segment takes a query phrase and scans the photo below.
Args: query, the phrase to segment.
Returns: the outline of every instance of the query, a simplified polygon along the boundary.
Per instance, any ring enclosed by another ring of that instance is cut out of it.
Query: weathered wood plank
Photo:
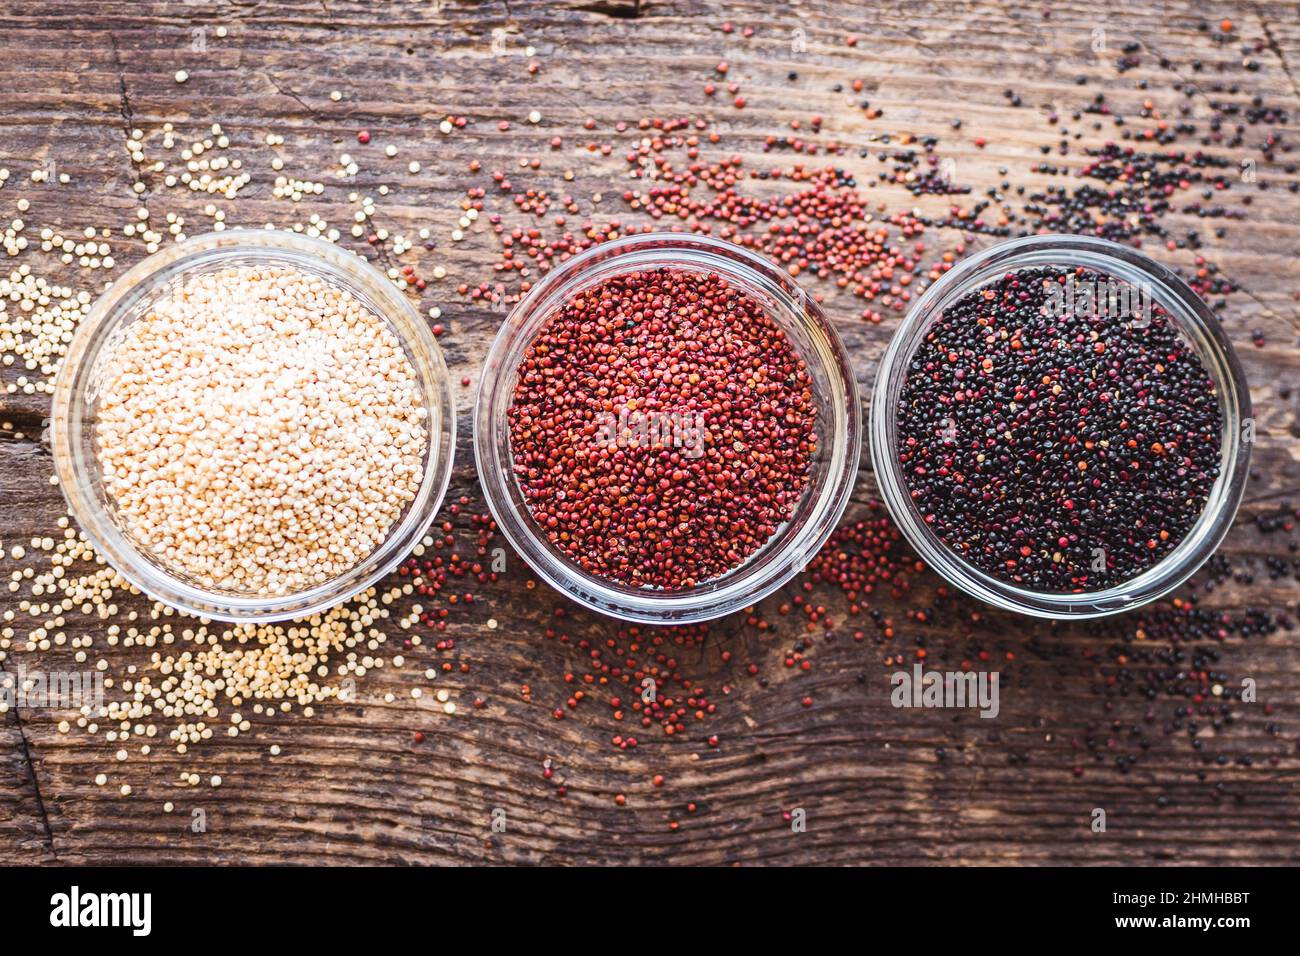
[[[721,704],[708,726],[722,746],[648,733],[635,752],[610,747],[611,723],[592,705],[555,720],[582,652],[542,637],[556,603],[516,559],[470,617],[450,625],[454,661],[471,669],[438,677],[461,705],[455,717],[409,698],[417,670],[367,674],[356,703],[321,706],[315,717],[259,718],[251,732],[179,755],[157,746],[130,800],[92,779],[113,762],[111,745],[56,731],[60,714],[29,709],[0,726],[0,861],[128,862],[916,862],[1101,864],[1122,862],[1299,863],[1300,649],[1295,631],[1223,643],[1223,671],[1256,679],[1273,713],[1248,708],[1206,746],[1207,781],[1185,735],[1162,733],[1167,707],[1147,730],[1152,744],[1128,775],[1092,758],[1082,739],[1117,736],[1116,753],[1136,751],[1126,728],[1144,722],[1144,701],[1098,695],[1108,642],[1079,628],[1051,628],[1003,617],[977,634],[954,614],[925,629],[902,625],[893,643],[816,642],[810,675],[782,663],[797,634],[791,617],[766,637],[728,621],[688,663]],[[14,172],[0,196],[0,223],[27,197],[27,221],[66,230],[126,223],[139,204],[124,138],[172,121],[186,141],[220,121],[257,179],[227,211],[229,224],[301,221],[313,212],[345,229],[351,190],[378,196],[375,225],[410,234],[428,225],[440,248],[412,250],[400,261],[449,270],[421,299],[444,310],[444,348],[455,380],[475,378],[500,316],[468,305],[454,287],[494,279],[495,239],[480,225],[459,245],[446,240],[467,186],[533,155],[544,164],[528,181],[580,198],[584,217],[636,220],[616,198],[628,183],[614,120],[704,114],[751,167],[791,161],[761,152],[764,138],[816,113],[826,118],[822,138],[873,146],[880,135],[934,134],[975,196],[1009,178],[1038,187],[1058,180],[1029,172],[1053,138],[1048,112],[1093,144],[1116,135],[1068,118],[1096,89],[1128,117],[1150,96],[1170,116],[1181,99],[1169,82],[1190,63],[1240,61],[1239,44],[1218,45],[1200,29],[1200,4],[1070,2],[1019,9],[984,2],[880,5],[649,2],[476,4],[20,2],[0,10],[0,163]],[[1170,215],[1172,234],[1201,229],[1207,257],[1241,285],[1224,319],[1250,376],[1260,433],[1248,503],[1225,551],[1241,559],[1288,556],[1286,535],[1260,536],[1250,519],[1300,499],[1299,205],[1293,192],[1255,192],[1248,219],[1219,240],[1193,215]],[[884,655],[906,648],[922,629],[930,647],[1012,653],[999,721],[890,708]],[[7,543],[50,531],[62,508],[41,434],[47,398],[0,394],[0,416],[28,437],[0,434],[0,538]],[[1259,72],[1224,71],[1235,92],[1199,94],[1246,103],[1257,93],[1288,110],[1287,137],[1297,136],[1300,23],[1293,2],[1236,3],[1213,12],[1234,19],[1243,41],[1261,40]],[[816,284],[846,337],[865,388],[898,317],[874,327],[856,319],[861,303]],[[1205,599],[1216,608],[1297,607],[1300,584],[1288,579],[1249,586],[1228,582]],[[325,179],[326,194],[298,207],[271,197],[266,132],[282,133],[285,174]],[[477,494],[468,439],[472,389],[456,386],[462,430],[453,493]],[[149,207],[184,214],[188,232],[205,230],[204,198],[150,188]],[[375,134],[356,179],[343,186],[323,174],[364,127]],[[743,112],[700,92],[721,58],[749,101]],[[943,216],[951,200],[874,186],[885,206]],[[68,647],[33,656],[13,649],[5,666],[73,667]],[[608,637],[611,624],[575,611],[564,622],[572,636]],[[1229,159],[1260,158],[1261,174],[1286,178],[1259,156],[1260,126]],[[1113,65],[1126,42],[1148,49],[1141,67],[1120,75]],[[881,166],[852,152],[834,160],[866,183]],[[50,160],[69,185],[31,185],[29,171]],[[224,777],[220,790],[179,784],[180,770]],[[472,125],[447,138],[435,130],[447,112],[470,117]],[[80,288],[106,279],[72,267],[57,275]],[[114,664],[145,663],[145,648],[113,648]],[[805,809],[808,832],[793,834],[783,811]],[[140,244],[117,239],[123,267],[141,256]],[[1108,834],[1088,830],[1093,807],[1107,809]],[[870,121],[852,104],[866,96],[884,115]],[[1188,269],[1196,254],[1180,249],[1159,256]],[[584,145],[614,141],[610,157],[591,158]],[[541,72],[526,74],[524,46],[534,45]],[[936,582],[925,578],[912,601],[930,603]],[[39,559],[14,562],[5,550],[0,576]],[[504,834],[489,829],[496,808],[509,820]],[[832,90],[862,77],[861,96]],[[1023,99],[1017,110],[1002,95],[1011,86]],[[858,499],[874,490],[865,468]]]

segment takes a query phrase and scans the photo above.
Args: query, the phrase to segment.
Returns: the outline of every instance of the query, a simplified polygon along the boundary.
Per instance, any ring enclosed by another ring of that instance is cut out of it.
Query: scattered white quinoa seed
[[[104,675],[104,702],[66,713],[57,731],[103,741],[102,768],[92,779],[104,794],[139,795],[149,775],[131,773],[163,744],[186,759],[197,757],[203,745],[248,732],[259,719],[297,712],[306,720],[331,699],[357,701],[357,684],[369,669],[383,667],[389,629],[399,626],[408,646],[421,646],[417,620],[405,611],[421,578],[366,592],[310,619],[263,626],[214,624],[147,601],[100,556],[66,516],[50,536],[0,544],[0,556],[22,563],[0,581],[13,603],[0,609],[0,663],[15,652],[37,655],[68,646],[78,665]],[[357,157],[343,153],[336,168],[290,176],[281,152],[286,136],[273,132],[237,135],[212,122],[184,133],[178,124],[164,122],[154,129],[132,128],[123,143],[135,175],[127,188],[129,203],[114,221],[81,226],[36,222],[38,206],[22,193],[28,184],[71,181],[66,173],[0,167],[0,184],[21,217],[0,222],[0,256],[12,263],[0,278],[0,367],[11,371],[0,385],[4,394],[48,394],[76,328],[120,261],[154,252],[195,232],[248,223],[236,206],[251,181],[270,189],[288,218],[257,223],[335,242],[347,234],[359,239],[373,232],[398,256],[413,248],[413,240],[374,226],[375,196],[351,191],[342,222],[327,222],[321,179],[351,179],[364,171]],[[463,235],[479,214],[463,206],[457,226]],[[199,197],[199,205],[167,211],[170,200]],[[392,267],[388,276],[400,290],[408,287],[406,275]],[[198,787],[204,778],[182,770],[181,786]],[[9,422],[0,422],[6,438],[27,438]],[[432,280],[446,280],[447,268],[435,259]],[[435,697],[445,713],[455,706],[445,691]],[[449,117],[438,124],[441,135],[455,133]],[[163,444],[150,468],[175,449]],[[147,658],[121,658],[133,648],[145,650]],[[430,686],[439,673],[429,667],[423,675]],[[418,240],[428,243],[434,231],[423,227]],[[402,191],[376,186],[379,198]],[[225,39],[232,31],[220,25],[215,36]],[[82,269],[81,276],[69,280],[68,267]],[[442,311],[434,305],[427,313],[436,322]],[[241,445],[262,445],[247,434]],[[0,693],[0,716],[10,708]],[[406,169],[421,172],[414,160]]]

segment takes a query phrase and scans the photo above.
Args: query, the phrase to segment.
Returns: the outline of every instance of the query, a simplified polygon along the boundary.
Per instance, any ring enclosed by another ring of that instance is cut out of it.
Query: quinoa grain
[[[428,434],[416,374],[393,331],[350,293],[298,270],[246,266],[194,277],[126,329],[103,386],[95,441],[105,487],[128,534],[160,562],[206,587],[235,592],[284,595],[323,583],[355,566],[377,547],[419,487]]]

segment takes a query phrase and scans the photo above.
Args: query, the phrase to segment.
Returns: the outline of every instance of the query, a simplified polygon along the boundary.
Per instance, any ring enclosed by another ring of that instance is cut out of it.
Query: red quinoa
[[[676,590],[689,588],[735,569],[760,549],[792,514],[807,485],[815,441],[815,412],[808,369],[760,303],[718,275],[661,268],[612,277],[567,302],[549,321],[525,353],[508,416],[515,472],[531,513],[551,541],[590,574],[628,585]],[[658,431],[645,431],[649,422],[659,422]]]

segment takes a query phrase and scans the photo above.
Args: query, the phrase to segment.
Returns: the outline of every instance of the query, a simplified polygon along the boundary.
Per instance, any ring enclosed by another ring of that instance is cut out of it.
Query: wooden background
[[[92,782],[111,763],[112,745],[54,729],[60,714],[13,710],[0,721],[0,861],[7,863],[299,862],[802,863],[1300,863],[1300,633],[1225,641],[1222,669],[1258,680],[1262,702],[1207,742],[1207,780],[1185,734],[1160,734],[1127,775],[1081,750],[1082,737],[1141,721],[1145,702],[1100,697],[1106,640],[1089,631],[999,618],[990,650],[1020,652],[998,719],[891,709],[885,655],[912,647],[906,624],[891,645],[818,642],[809,674],[782,665],[797,636],[793,616],[765,637],[724,622],[688,663],[720,703],[717,717],[677,739],[646,731],[636,752],[614,751],[603,704],[554,720],[579,652],[541,638],[557,597],[525,587],[528,571],[518,562],[453,629],[457,651],[427,659],[470,663],[470,672],[438,678],[460,704],[454,717],[408,695],[417,668],[367,675],[358,702],[261,722],[234,741],[218,740],[181,759],[160,743],[128,800]],[[138,205],[124,137],[172,121],[186,142],[216,120],[240,144],[281,133],[286,172],[324,180],[326,194],[296,209],[271,197],[265,155],[227,222],[303,221],[314,210],[347,229],[347,189],[401,183],[378,202],[374,225],[409,234],[429,225],[440,248],[413,250],[399,260],[450,272],[420,298],[445,310],[443,346],[455,378],[475,375],[501,316],[467,304],[454,285],[495,279],[496,240],[480,224],[463,244],[448,243],[472,159],[513,172],[519,155],[543,157],[537,180],[574,194],[586,214],[636,220],[615,200],[628,181],[613,121],[706,114],[725,135],[722,147],[760,165],[791,161],[760,154],[763,136],[786,133],[790,117],[823,113],[827,138],[860,141],[870,133],[934,133],[976,195],[1005,178],[1038,183],[1039,145],[1057,140],[1044,118],[1054,108],[1094,144],[1116,134],[1067,119],[1097,90],[1130,116],[1148,96],[1172,115],[1174,84],[1193,59],[1230,62],[1237,103],[1260,93],[1300,123],[1300,7],[1284,2],[1214,4],[1244,42],[1259,42],[1257,73],[1240,70],[1239,43],[1216,44],[1197,3],[911,3],[903,4],[624,2],[539,3],[183,2],[8,0],[0,11],[0,161],[14,176],[0,194],[0,222],[27,196],[30,227],[122,226]],[[1224,319],[1248,372],[1260,428],[1247,504],[1225,550],[1239,560],[1286,554],[1286,535],[1260,536],[1250,519],[1300,497],[1298,316],[1300,200],[1282,187],[1255,195],[1248,217],[1217,242],[1203,221],[1172,216],[1176,233],[1201,227],[1210,259],[1239,284]],[[15,570],[7,544],[52,531],[62,506],[42,432],[46,398],[0,395],[0,415],[29,437],[0,436],[0,574]],[[862,305],[818,284],[851,347],[864,389],[897,318],[875,327],[855,318]],[[1211,606],[1295,609],[1300,584],[1258,576],[1253,586],[1224,585],[1206,599]],[[452,494],[476,494],[468,436],[472,389],[459,387],[460,439]],[[205,230],[202,200],[175,190],[148,200],[156,214],[179,211],[192,233]],[[721,58],[749,101],[743,112],[700,93]],[[882,186],[875,195],[891,209],[946,210],[948,201]],[[831,87],[859,77],[883,116],[870,122]],[[363,166],[353,188],[323,174],[346,151]],[[32,186],[26,174],[46,161],[72,177],[67,186]],[[180,769],[225,776],[220,790],[177,785]],[[574,611],[570,631],[599,637],[613,625]],[[1114,62],[1131,41],[1145,50],[1141,67],[1120,74]],[[466,130],[444,138],[435,127],[448,112],[471,118]],[[120,269],[143,255],[140,242],[116,239]],[[851,154],[833,161],[866,176],[880,167]],[[1269,130],[1252,128],[1247,146],[1223,151],[1235,163]],[[105,277],[68,269],[66,282],[87,288]],[[615,140],[611,157],[589,156],[582,144]],[[808,830],[793,833],[785,811],[804,809]],[[1090,831],[1092,809],[1107,810],[1107,833]],[[490,832],[492,809],[506,810],[506,832]],[[854,509],[875,490],[865,468]],[[205,811],[207,832],[191,833],[192,810]],[[37,663],[16,646],[5,666]],[[528,76],[526,46],[534,46],[541,72]],[[1191,252],[1159,253],[1165,260],[1189,267]],[[1261,160],[1260,177],[1295,179]],[[143,653],[102,648],[123,665]],[[914,600],[927,601],[936,582],[923,578]],[[361,127],[375,136],[367,151],[355,144]],[[386,162],[378,149],[391,141],[402,151]]]

